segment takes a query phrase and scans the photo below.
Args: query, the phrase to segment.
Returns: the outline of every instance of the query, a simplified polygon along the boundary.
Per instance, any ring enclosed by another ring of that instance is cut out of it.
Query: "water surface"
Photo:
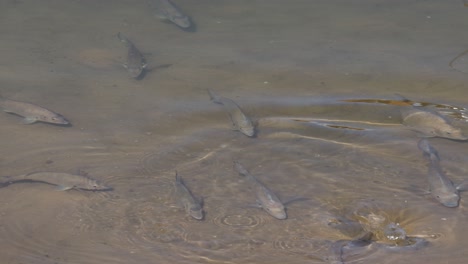
[[[466,9],[461,1],[271,1],[176,1],[197,22],[197,32],[185,32],[172,25],[158,21],[145,1],[3,1],[0,7],[3,63],[0,67],[1,94],[7,98],[34,103],[59,112],[72,122],[71,128],[45,124],[21,125],[19,116],[0,114],[2,146],[0,160],[3,176],[39,171],[51,171],[86,174],[113,186],[112,192],[57,191],[51,186],[39,183],[13,184],[0,189],[0,258],[7,263],[294,263],[327,263],[332,242],[355,237],[360,232],[351,226],[343,232],[332,224],[340,219],[360,220],[359,216],[373,214],[401,225],[409,236],[425,237],[430,244],[418,250],[388,250],[372,247],[344,254],[345,263],[460,263],[465,259],[467,211],[465,205],[467,194],[461,192],[461,206],[455,209],[442,207],[427,192],[427,165],[417,147],[418,135],[402,126],[397,93],[446,115],[467,133],[465,118],[467,75],[450,67],[448,62],[468,47]],[[260,209],[252,207],[256,199],[246,180],[232,169],[232,159],[237,159],[284,201],[298,196],[308,199],[287,204],[288,220],[276,220]],[[258,124],[258,137],[250,138],[231,130],[229,118],[220,106],[210,102],[206,87],[236,101]],[[466,178],[466,143],[442,139],[430,139],[438,151],[448,176],[457,184]],[[130,79],[121,65],[127,52],[115,36],[119,32],[129,36],[142,51],[153,69],[141,80]],[[200,222],[186,215],[174,196],[174,170],[178,171],[194,195],[204,200],[205,220]]]

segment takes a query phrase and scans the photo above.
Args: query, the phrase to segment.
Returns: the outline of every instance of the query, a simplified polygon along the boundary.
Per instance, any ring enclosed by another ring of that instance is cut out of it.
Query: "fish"
[[[341,240],[335,241],[330,245],[329,252],[329,256],[324,260],[331,264],[345,264],[344,257],[344,251],[357,251],[358,249],[366,247],[371,245],[372,241],[373,233],[371,232],[365,232],[356,238],[352,240]]]
[[[234,169],[241,175],[245,176],[250,182],[254,189],[256,195],[258,206],[260,207],[277,219],[282,220],[286,219],[287,217],[286,211],[284,205],[276,195],[268,188],[262,183],[238,162],[234,160]]]
[[[344,235],[352,237],[365,231],[363,227],[359,222],[343,217],[337,216],[339,217],[334,217],[328,220],[328,226],[329,226],[339,231]]]
[[[128,47],[127,60],[127,62],[123,64],[123,67],[126,68],[130,76],[135,79],[138,79],[143,76],[143,74],[147,66],[146,60],[142,54],[136,47],[129,39],[119,32],[117,35],[118,39]]]
[[[176,170],[175,175],[175,187],[176,195],[179,199],[180,203],[182,204],[186,211],[188,215],[189,215],[195,219],[199,220],[203,220],[204,216],[204,212],[202,208],[202,204],[196,200],[191,191],[187,188],[182,179],[178,174]]]
[[[328,257],[324,259],[327,263],[332,264],[343,264],[345,263],[343,257],[343,247],[345,247],[349,242],[349,240],[339,240],[334,242],[330,245],[329,252],[330,252]]]
[[[12,184],[12,183],[28,181],[45,183],[57,186],[56,190],[64,191],[72,189],[77,189],[95,191],[104,191],[111,190],[112,188],[103,184],[99,181],[85,176],[66,173],[56,172],[35,172],[26,174],[14,176],[10,176],[4,181],[1,183],[4,185]]]
[[[468,139],[463,133],[461,129],[453,126],[447,119],[437,112],[433,111],[418,109],[413,107],[406,109],[402,110],[403,125],[404,125],[415,131],[422,133],[424,137],[438,137],[451,139],[458,140],[466,140]]]
[[[190,18],[181,11],[182,10],[170,0],[156,0],[156,4],[158,11],[157,16],[162,19],[166,19],[172,22],[179,27],[187,31],[191,31],[190,30],[193,26],[193,24]]]
[[[230,117],[232,124],[233,130],[239,131],[245,135],[249,137],[255,137],[256,132],[255,127],[253,123],[250,118],[246,116],[238,105],[232,100],[228,98],[219,96],[212,91],[213,90],[208,89],[208,93],[212,102],[223,105]]]
[[[31,124],[37,122],[41,122],[62,125],[69,125],[70,123],[66,118],[59,114],[45,108],[30,103],[12,100],[0,97],[0,108],[5,112],[15,114],[24,117],[23,122],[25,124]]]
[[[460,187],[455,187],[453,183],[445,174],[442,169],[440,165],[440,161],[439,156],[437,152],[429,143],[427,139],[423,138],[418,143],[418,148],[422,151],[424,156],[429,160],[428,171],[428,179],[430,188],[430,192],[432,196],[444,206],[453,208],[458,206],[459,204],[460,197],[459,193]]]

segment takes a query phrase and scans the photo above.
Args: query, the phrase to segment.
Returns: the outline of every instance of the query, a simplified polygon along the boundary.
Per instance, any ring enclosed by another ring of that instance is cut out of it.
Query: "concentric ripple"
[[[311,258],[322,259],[326,257],[326,253],[332,242],[324,239],[323,240],[311,238],[301,237],[289,237],[278,237],[273,243],[273,247],[276,249],[288,252],[288,253],[305,256]]]
[[[239,209],[223,213],[218,213],[212,220],[213,223],[220,227],[226,228],[234,230],[250,229],[254,229],[262,226],[271,221],[270,216],[258,209],[258,213],[254,211],[257,210],[253,208],[249,210],[245,210]]]
[[[8,243],[4,245],[5,253],[10,251],[12,255],[7,254],[3,255],[3,261],[13,260],[37,263],[48,263],[52,261],[73,263],[78,260],[82,263],[94,263],[98,260],[105,262],[120,263],[125,263],[130,255],[121,254],[120,258],[116,258],[112,253],[114,250],[99,243],[92,238],[97,235],[81,225],[82,218],[77,217],[77,209],[79,205],[89,202],[87,195],[73,194],[61,192],[50,192],[45,189],[19,191],[21,195],[11,196],[12,190],[4,190],[2,195],[11,195],[9,202],[2,203],[1,235],[8,238]],[[34,215],[34,221],[30,221],[30,215]],[[86,243],[82,241],[93,241]],[[107,252],[110,254],[101,254]]]
[[[253,216],[245,215],[228,215],[216,218],[215,218],[214,222],[219,224],[217,225],[224,226],[228,226],[228,227],[237,229],[238,228],[253,228],[257,226],[262,223],[261,218]]]

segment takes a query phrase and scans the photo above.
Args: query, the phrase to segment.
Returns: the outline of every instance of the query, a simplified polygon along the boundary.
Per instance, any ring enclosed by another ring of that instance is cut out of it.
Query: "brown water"
[[[400,224],[410,236],[425,236],[430,244],[418,250],[369,247],[343,256],[346,263],[464,263],[468,241],[466,193],[461,193],[461,205],[457,208],[445,208],[427,194],[426,163],[417,147],[417,134],[402,127],[396,92],[454,118],[455,123],[468,132],[465,115],[468,76],[462,72],[465,57],[455,62],[456,71],[448,65],[453,58],[468,48],[468,10],[461,1],[278,1],[199,1],[177,0],[178,4],[197,22],[197,32],[189,33],[156,19],[145,1],[115,1],[57,0],[37,1],[5,0],[0,3],[0,30],[2,38],[0,73],[1,94],[7,98],[34,103],[59,112],[72,122],[72,128],[45,124],[21,125],[19,116],[0,114],[1,131],[0,166],[3,176],[39,171],[85,173],[112,186],[111,192],[55,191],[52,186],[39,183],[18,183],[0,189],[0,258],[2,263],[313,263],[327,263],[332,242],[357,235],[357,231],[342,232],[329,224],[343,217],[358,220],[361,214],[372,214]],[[309,199],[287,204],[288,220],[276,220],[260,209],[251,207],[256,201],[247,181],[232,170],[232,159],[238,160],[283,200],[300,197]],[[227,115],[220,106],[209,102],[206,87],[236,101],[258,124],[258,137],[250,138],[231,130]],[[431,138],[448,176],[457,184],[467,178],[466,143]],[[144,53],[152,70],[141,80],[130,79],[121,64],[125,61],[126,51],[116,37],[117,32],[125,33]],[[174,197],[174,172],[176,168],[195,196],[204,200],[205,220],[199,222],[187,216]]]

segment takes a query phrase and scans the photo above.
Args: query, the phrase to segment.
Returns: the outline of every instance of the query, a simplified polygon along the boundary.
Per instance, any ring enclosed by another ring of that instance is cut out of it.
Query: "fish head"
[[[440,137],[457,140],[467,140],[468,138],[463,133],[461,129],[449,125],[447,126],[442,128],[438,128],[431,131],[431,133],[435,136]]]
[[[251,125],[247,125],[243,126],[240,126],[239,129],[242,133],[250,137],[256,136],[255,135],[255,130],[253,126]]]
[[[287,215],[284,206],[280,205],[276,206],[277,205],[273,206],[269,206],[264,208],[269,214],[277,219],[282,220],[286,219],[287,217]]]
[[[143,72],[146,67],[146,64],[144,64],[138,67],[128,67],[127,69],[129,73],[130,76],[135,79],[140,77],[140,76]]]
[[[189,215],[194,218],[198,220],[202,220],[204,216],[204,214],[202,208],[199,206],[193,206],[189,208]]]
[[[437,200],[442,204],[447,207],[457,207],[459,204],[460,197],[459,197],[458,193],[454,192],[445,192],[439,191],[441,192],[436,192],[432,191],[433,197]]]
[[[66,125],[70,124],[68,120],[66,118],[59,114],[56,114],[48,116],[46,115],[41,115],[37,117],[37,120],[40,121],[48,123],[64,125]]]

